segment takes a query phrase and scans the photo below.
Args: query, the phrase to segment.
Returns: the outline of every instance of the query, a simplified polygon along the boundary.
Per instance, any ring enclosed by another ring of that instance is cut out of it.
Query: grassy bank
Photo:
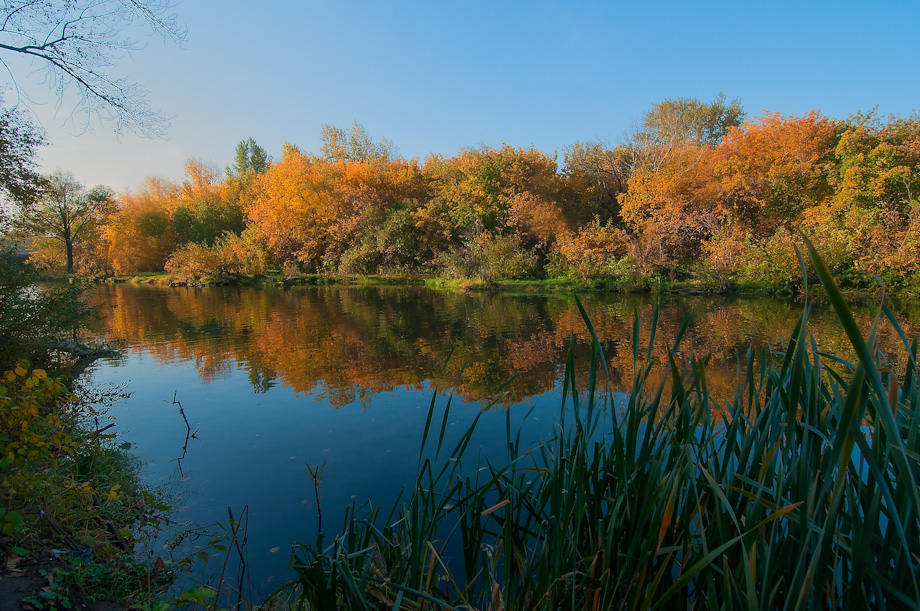
[[[3,375],[0,402],[0,547],[6,554],[6,566],[12,576],[41,575],[40,583],[26,601],[34,608],[64,608],[97,600],[114,600],[142,605],[156,599],[158,590],[171,576],[165,564],[135,554],[145,535],[141,523],[154,526],[160,506],[139,477],[139,466],[119,443],[105,417],[105,406],[120,395],[114,392],[102,393],[71,385],[24,361]]]
[[[299,286],[322,285],[371,286],[402,286],[407,285],[424,286],[437,290],[541,294],[577,291],[583,293],[666,293],[689,294],[737,294],[764,295],[777,294],[771,287],[752,285],[733,285],[725,288],[706,281],[692,280],[670,281],[667,277],[641,278],[636,277],[554,278],[536,278],[502,279],[489,282],[475,278],[460,278],[423,274],[382,275],[302,274],[287,277],[278,271],[271,271],[263,275],[217,279],[208,277],[192,279],[177,277],[166,272],[152,272],[129,276],[94,276],[43,274],[42,280],[55,283],[116,284],[123,283],[162,286]]]
[[[272,270],[257,276],[238,275],[230,276],[217,274],[191,277],[165,272],[151,272],[128,276],[87,276],[44,273],[42,280],[58,283],[125,283],[164,286],[221,286],[225,285],[258,287],[281,286],[337,285],[360,286],[417,285],[439,290],[541,294],[576,291],[583,293],[636,293],[698,295],[797,296],[804,292],[804,282],[791,280],[782,284],[759,284],[753,281],[725,282],[710,274],[686,270],[674,276],[661,273],[650,276],[632,274],[580,277],[571,276],[563,277],[501,278],[488,281],[474,277],[455,277],[430,274],[343,274],[307,273],[285,274],[278,270]],[[882,293],[881,286],[876,279],[867,274],[840,287],[848,296],[877,297]],[[915,292],[903,286],[892,292],[895,296],[907,298],[914,296]],[[811,281],[818,293],[824,292],[812,270]]]
[[[12,253],[0,253],[0,549],[6,560],[0,568],[0,581],[28,582],[32,590],[25,603],[36,609],[61,609],[100,599],[144,605],[157,599],[160,586],[174,574],[174,568],[161,560],[140,554],[146,534],[154,531],[164,507],[154,493],[141,483],[139,467],[113,433],[114,424],[106,416],[107,407],[122,396],[117,389],[103,390],[86,386],[75,377],[90,361],[104,352],[81,344],[79,330],[93,312],[81,301],[81,287],[76,284],[34,287],[39,278],[33,269]],[[13,595],[0,586],[0,601]]]
[[[455,447],[443,447],[444,431],[450,419],[450,401],[441,409],[433,398],[420,453],[416,485],[390,510],[355,504],[331,546],[301,544],[294,552],[297,577],[283,594],[299,608],[493,609],[722,608],[773,609],[850,608],[917,608],[920,603],[920,389],[916,356],[918,343],[905,338],[891,312],[882,307],[877,324],[890,324],[904,340],[899,354],[880,355],[875,347],[875,327],[862,334],[830,273],[812,249],[810,258],[858,358],[853,364],[820,352],[808,331],[808,304],[782,351],[749,353],[739,365],[739,382],[733,397],[713,397],[706,384],[706,357],[669,358],[670,375],[659,384],[650,383],[655,329],[633,329],[633,391],[621,398],[604,388],[600,342],[594,342],[588,388],[576,388],[572,357],[567,360],[558,431],[537,446],[526,446],[507,421],[507,455],[482,458],[469,446],[476,420]],[[668,354],[677,353],[682,334],[677,335]]]

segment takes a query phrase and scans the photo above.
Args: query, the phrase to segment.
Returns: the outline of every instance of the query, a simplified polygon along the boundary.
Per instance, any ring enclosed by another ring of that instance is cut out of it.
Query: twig
[[[311,467],[309,463],[305,463],[312,480],[316,502],[318,522],[317,531],[317,547],[321,549],[322,547],[323,534],[322,529],[322,516],[319,489],[319,485],[322,478],[322,471],[325,467],[325,460],[323,463],[315,467]]]
[[[180,414],[187,428],[186,438],[184,440],[182,456],[176,459],[180,474],[180,477],[184,477],[181,461],[187,456],[188,444],[190,439],[198,439],[197,434],[198,430],[192,431],[191,427],[180,401],[177,398],[177,391],[174,391],[174,398],[170,404],[178,406]]]
[[[230,522],[231,538],[231,545],[225,556],[220,575],[216,590],[213,610],[217,611],[220,599],[220,594],[223,584],[226,570],[230,555],[229,550],[235,545],[240,554],[241,561],[245,562],[237,539],[237,535],[241,526],[241,522],[237,522],[234,517],[231,506],[227,508]],[[248,516],[248,505],[245,505],[241,517],[245,512]]]
[[[40,510],[39,514],[41,515],[62,538],[66,545],[75,552],[79,553],[80,549],[76,541],[70,537],[64,529],[43,510]]]
[[[109,530],[116,539],[119,546],[124,551],[129,551],[130,547],[127,542],[122,536],[117,527],[105,514],[105,511],[99,496],[95,494],[92,494],[94,502]]]

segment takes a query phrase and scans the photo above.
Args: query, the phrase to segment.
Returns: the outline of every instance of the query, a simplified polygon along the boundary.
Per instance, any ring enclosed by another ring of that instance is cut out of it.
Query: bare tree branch
[[[131,52],[143,48],[128,35],[133,31],[158,36],[178,44],[185,40],[185,31],[170,12],[173,0],[0,0],[0,59],[10,76],[11,84],[19,90],[18,78],[2,58],[17,55],[32,59],[37,69],[45,71],[47,84],[59,97],[72,88],[77,92],[77,100],[69,117],[81,116],[84,120],[83,129],[89,129],[94,118],[111,123],[118,134],[126,130],[147,137],[163,137],[168,127],[168,120],[151,108],[147,98],[147,90],[137,83],[111,75],[112,69]]]

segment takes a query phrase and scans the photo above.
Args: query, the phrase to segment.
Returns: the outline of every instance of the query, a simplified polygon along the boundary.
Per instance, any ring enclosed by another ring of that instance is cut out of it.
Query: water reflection
[[[307,465],[325,465],[321,492],[325,525],[339,525],[346,506],[365,501],[386,507],[414,477],[428,407],[436,380],[442,390],[456,394],[446,429],[446,445],[459,438],[466,425],[502,384],[516,374],[500,409],[483,417],[472,446],[493,458],[505,452],[505,415],[527,443],[548,435],[559,415],[561,382],[566,350],[574,346],[577,384],[585,389],[590,336],[571,295],[523,296],[434,292],[416,287],[301,287],[293,289],[185,288],[115,285],[94,287],[92,297],[104,312],[92,331],[99,338],[126,346],[120,358],[98,362],[93,375],[99,383],[128,381],[132,397],[115,408],[119,432],[145,462],[147,476],[153,484],[180,484],[178,519],[201,525],[227,519],[227,508],[249,506],[250,573],[259,592],[270,592],[285,576],[291,543],[316,540],[315,497]],[[706,376],[714,395],[731,398],[738,373],[738,358],[752,346],[779,346],[801,313],[801,305],[783,301],[706,298],[585,296],[583,301],[603,345],[614,393],[628,391],[633,374],[633,319],[637,315],[644,345],[658,310],[654,373],[663,375],[666,350],[686,316],[689,326],[676,356],[712,355]],[[818,307],[810,324],[822,349],[847,356],[847,343],[831,313]],[[864,328],[871,324],[873,309],[860,308],[858,316]],[[885,329],[882,343],[891,346],[896,338]],[[182,403],[187,423],[172,402],[175,397]],[[438,375],[452,350],[445,375]],[[197,437],[187,444],[190,429]]]
[[[371,395],[400,388],[420,388],[420,384],[437,376],[452,350],[446,384],[467,401],[484,402],[510,377],[517,375],[505,405],[553,390],[558,381],[567,348],[574,344],[577,358],[587,358],[589,333],[570,296],[521,296],[435,292],[415,287],[310,287],[293,289],[181,288],[116,285],[97,288],[93,296],[106,313],[93,332],[107,340],[125,340],[132,350],[145,352],[161,363],[190,363],[204,382],[225,378],[232,367],[243,367],[254,392],[263,393],[277,384],[297,392],[326,397],[334,408],[357,403],[366,406]],[[731,392],[737,376],[737,357],[751,347],[780,346],[801,313],[801,306],[791,302],[694,297],[661,299],[587,296],[582,298],[604,348],[614,391],[628,390],[633,368],[632,340],[634,312],[646,342],[657,307],[658,315],[656,357],[660,364],[685,316],[689,319],[688,331],[676,356],[713,355],[708,377],[714,392]],[[849,347],[831,313],[817,308],[810,323],[822,349],[846,356]],[[872,310],[864,307],[858,311],[865,328],[871,323]],[[883,345],[896,339],[891,332],[883,332]],[[465,362],[466,368],[459,382],[455,375]]]

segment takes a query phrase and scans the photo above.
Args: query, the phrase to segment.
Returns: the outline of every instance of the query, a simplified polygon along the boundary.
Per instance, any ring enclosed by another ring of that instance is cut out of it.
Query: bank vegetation
[[[239,143],[233,165],[225,169],[191,158],[180,182],[153,176],[133,192],[114,195],[102,188],[67,190],[74,180],[66,175],[53,176],[42,194],[21,211],[18,235],[29,238],[33,262],[49,270],[68,271],[102,278],[164,271],[176,283],[228,283],[273,272],[283,282],[314,275],[327,278],[374,275],[434,277],[489,287],[508,279],[547,279],[611,289],[687,288],[712,291],[752,288],[760,291],[789,292],[802,290],[793,244],[797,227],[821,246],[829,266],[845,288],[865,289],[876,285],[871,275],[881,276],[890,289],[911,293],[920,289],[920,115],[882,117],[871,111],[840,120],[812,112],[799,117],[769,113],[747,118],[739,102],[719,97],[710,102],[680,98],[653,104],[632,136],[613,148],[600,143],[576,143],[559,153],[511,146],[470,148],[449,157],[433,154],[421,159],[403,159],[389,140],[374,141],[358,123],[348,130],[325,125],[318,155],[288,143],[274,160],[252,138]],[[35,219],[51,216],[65,221],[40,229]]]

